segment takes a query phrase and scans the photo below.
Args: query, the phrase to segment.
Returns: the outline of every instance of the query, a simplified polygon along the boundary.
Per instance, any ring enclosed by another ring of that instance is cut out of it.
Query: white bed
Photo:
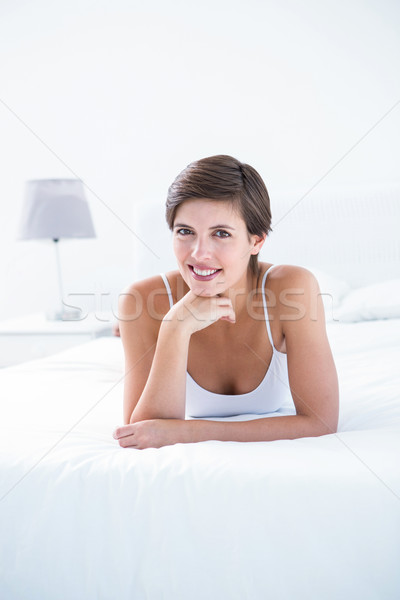
[[[121,449],[112,437],[113,428],[122,422],[123,356],[119,338],[101,338],[55,356],[1,370],[0,500],[0,597],[5,600],[152,599],[271,600],[397,600],[400,596],[400,348],[399,282],[394,280],[400,260],[397,253],[386,277],[368,278],[367,269],[357,269],[357,286],[372,284],[358,299],[359,292],[333,278],[325,277],[323,291],[332,293],[336,305],[327,327],[339,375],[341,398],[339,433],[322,437],[259,443],[208,442],[178,445],[142,451]],[[294,407],[288,404],[279,414],[290,413]]]

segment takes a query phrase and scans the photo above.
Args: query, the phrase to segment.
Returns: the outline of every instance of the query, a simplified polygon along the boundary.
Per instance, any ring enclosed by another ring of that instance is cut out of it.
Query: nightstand
[[[98,337],[112,335],[112,324],[114,320],[113,315],[102,315],[98,317],[94,314],[90,314],[82,320],[54,321],[47,320],[44,314],[33,314],[0,322],[0,368],[47,356],[79,344],[89,341]]]

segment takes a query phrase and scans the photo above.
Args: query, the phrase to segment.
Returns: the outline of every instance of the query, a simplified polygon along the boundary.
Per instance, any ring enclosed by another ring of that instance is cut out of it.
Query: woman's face
[[[264,240],[255,235],[249,236],[245,222],[235,209],[232,203],[228,201],[216,201],[204,199],[192,199],[184,202],[178,207],[175,217],[173,231],[173,245],[175,254],[182,277],[191,290],[197,295],[212,296],[223,293],[231,287],[246,288],[248,265],[251,254],[257,254]]]

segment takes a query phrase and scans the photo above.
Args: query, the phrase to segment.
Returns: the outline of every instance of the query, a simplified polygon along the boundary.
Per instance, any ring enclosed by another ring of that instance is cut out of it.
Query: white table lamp
[[[52,239],[55,247],[60,300],[60,309],[51,314],[47,314],[49,319],[62,320],[69,320],[79,317],[79,311],[72,311],[67,309],[63,301],[63,290],[61,268],[58,247],[58,241],[63,238],[91,238],[96,237],[88,203],[85,197],[82,181],[77,179],[41,179],[26,182],[26,191],[18,234],[18,240],[43,239]]]

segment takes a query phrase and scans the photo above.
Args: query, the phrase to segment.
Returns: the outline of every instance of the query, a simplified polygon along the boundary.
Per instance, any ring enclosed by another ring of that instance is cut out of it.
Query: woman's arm
[[[156,344],[155,352],[151,367],[146,383],[138,401],[130,416],[129,423],[157,418],[174,419],[184,419],[185,411],[186,376],[188,349],[190,337],[184,328],[177,326],[173,322],[163,321],[161,324]],[[129,403],[129,389],[127,389],[127,400]]]
[[[118,310],[120,333],[124,349],[125,363],[124,396],[124,424],[139,420],[155,418],[184,418],[185,384],[184,373],[186,369],[188,343],[183,330],[164,326],[162,318],[166,298],[157,291],[160,286],[159,277],[135,283],[120,296]]]
[[[118,440],[121,447],[134,447],[140,449],[170,445],[178,443],[190,443],[213,440],[247,442],[270,441],[284,439],[294,439],[302,437],[313,437],[337,432],[336,430],[317,423],[306,416],[299,415],[285,416],[262,418],[246,421],[227,422],[223,421],[200,420],[160,419],[148,420],[117,428],[114,433],[114,438]]]
[[[157,284],[154,278],[132,286],[125,294],[121,295],[119,305],[120,330],[125,356],[124,417],[125,424],[154,419],[183,419],[185,414],[186,377],[188,350],[191,334],[206,327],[220,318],[235,320],[230,300],[225,298],[199,297],[190,292],[174,305],[160,322],[159,310],[150,310],[147,301]]]
[[[324,309],[318,283],[314,275],[305,269],[285,266],[280,284],[280,298],[283,305],[280,312],[280,318],[286,346],[289,383],[296,410],[296,417],[305,417],[316,435],[337,432],[339,412],[339,390],[337,373],[327,335]]]

